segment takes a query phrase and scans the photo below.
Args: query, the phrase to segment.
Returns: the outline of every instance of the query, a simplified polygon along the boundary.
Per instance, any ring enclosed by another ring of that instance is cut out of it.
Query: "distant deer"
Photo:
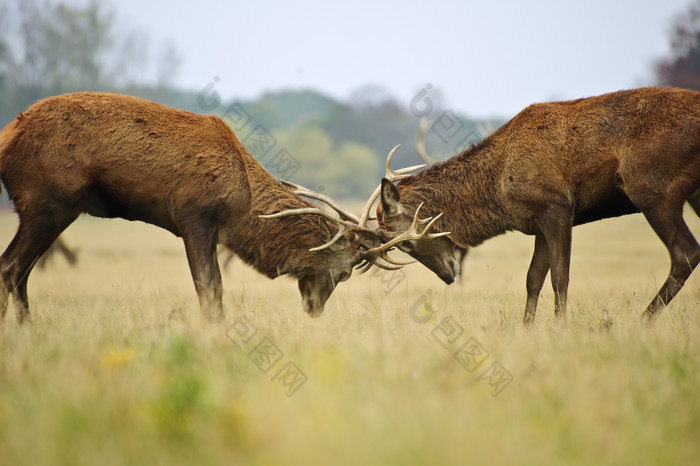
[[[538,297],[549,270],[555,295],[555,315],[566,316],[572,226],[641,211],[667,248],[671,259],[671,268],[668,278],[642,315],[650,321],[672,300],[700,261],[700,247],[683,220],[682,211],[686,200],[700,216],[700,93],[681,89],[642,88],[571,101],[531,105],[477,145],[444,162],[434,164],[420,173],[404,177],[395,187],[390,179],[384,178],[377,192],[381,199],[376,213],[384,239],[390,239],[411,223],[420,203],[428,215],[445,212],[436,225],[436,229],[451,232],[449,236],[421,242],[403,241],[398,247],[432,270],[449,285],[459,270],[459,249],[475,246],[490,238],[514,229],[535,237],[535,249],[526,282],[527,295],[524,324],[534,323]],[[371,198],[364,210],[369,210],[375,199]]]
[[[74,266],[77,261],[77,251],[68,247],[63,240],[59,236],[45,253],[41,256],[36,265],[41,269],[45,268],[50,258],[55,254],[60,252],[66,259],[70,265]]]
[[[269,279],[286,274],[298,280],[303,309],[311,316],[319,316],[337,283],[347,280],[356,266],[366,270],[374,264],[387,268],[396,267],[383,261],[386,253],[375,230],[357,225],[357,218],[317,193],[279,182],[266,172],[219,117],[194,114],[133,97],[106,93],[77,93],[40,100],[0,131],[0,175],[19,216],[18,232],[0,258],[0,318],[5,316],[9,292],[13,294],[19,323],[29,320],[27,279],[36,261],[81,213],[110,218],[117,217],[154,224],[182,238],[203,316],[214,322],[224,319],[221,277],[216,255],[216,245],[220,242]],[[337,211],[335,216],[302,199],[300,195],[321,199]],[[425,231],[410,238],[431,238]]]

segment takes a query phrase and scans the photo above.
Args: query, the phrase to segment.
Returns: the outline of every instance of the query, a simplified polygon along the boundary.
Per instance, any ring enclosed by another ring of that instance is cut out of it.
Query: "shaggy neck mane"
[[[397,184],[401,197],[401,202],[413,212],[421,202],[425,202],[421,210],[421,218],[443,214],[436,224],[435,231],[451,231],[450,238],[458,245],[464,247],[477,245],[489,238],[502,234],[510,228],[506,225],[500,189],[500,175],[503,165],[503,151],[496,148],[492,138],[486,138],[477,145],[470,148],[446,161],[435,164],[418,173],[403,180]]]
[[[256,173],[258,180],[254,183],[250,183],[251,191],[251,207],[247,215],[232,227],[227,244],[240,258],[271,279],[284,274],[288,274],[297,279],[312,272],[310,264],[319,264],[329,259],[330,249],[312,252],[308,249],[325,244],[319,225],[319,217],[315,215],[296,215],[282,218],[262,219],[259,215],[270,214],[285,210],[317,206],[301,198],[282,185],[265,171],[264,175]],[[332,235],[337,231],[335,225],[329,224]],[[262,171],[262,167],[255,167]]]

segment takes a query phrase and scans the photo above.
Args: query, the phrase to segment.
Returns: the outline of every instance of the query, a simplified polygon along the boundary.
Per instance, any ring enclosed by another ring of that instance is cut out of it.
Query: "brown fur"
[[[527,281],[528,297],[524,321],[533,322],[539,293],[551,264],[557,314],[565,313],[572,226],[605,218],[641,211],[670,251],[672,263],[670,276],[644,314],[650,319],[672,299],[700,260],[700,248],[682,219],[683,204],[689,199],[697,213],[700,209],[700,92],[677,89],[643,88],[570,101],[531,105],[475,147],[399,182],[393,195],[403,207],[403,214],[391,216],[382,212],[393,207],[383,201],[379,210],[381,227],[394,231],[424,201],[423,215],[444,214],[437,225],[438,230],[451,232],[450,238],[457,247],[475,246],[492,237],[513,229],[536,236],[536,246]],[[412,255],[425,263],[436,256],[436,250],[421,254],[418,245]],[[449,270],[433,263],[430,268],[449,277]],[[390,186],[383,190],[383,197],[392,197]]]
[[[341,252],[327,250],[308,252],[309,248],[323,244],[327,240],[316,216],[300,216],[261,220],[258,215],[312,205],[284,187],[258,164],[225,123],[217,117],[194,114],[133,97],[106,93],[75,93],[38,101],[0,132],[0,176],[15,206],[20,222],[18,233],[0,259],[0,270],[6,289],[0,303],[3,316],[7,305],[7,291],[11,289],[19,305],[18,316],[20,322],[29,316],[26,297],[26,281],[34,263],[64,229],[82,212],[101,217],[116,217],[147,222],[164,228],[183,239],[204,315],[219,319],[223,317],[221,302],[221,279],[216,258],[216,243],[221,242],[270,279],[285,273],[307,282],[315,276],[324,277],[337,262],[344,270],[358,262],[354,244],[350,244]]]

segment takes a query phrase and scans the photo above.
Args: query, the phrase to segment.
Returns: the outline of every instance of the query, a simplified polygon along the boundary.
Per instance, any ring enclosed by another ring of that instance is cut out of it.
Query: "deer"
[[[429,154],[426,147],[425,140],[425,136],[430,124],[428,118],[424,117],[420,120],[418,131],[416,135],[415,145],[416,151],[424,163],[424,167],[434,165],[439,162],[439,159]],[[485,122],[476,122],[475,128],[481,138],[485,138],[493,132],[494,126],[492,122],[489,121]],[[458,263],[459,271],[457,275],[461,281],[462,278],[463,265],[468,253],[468,248],[457,247],[455,254]]]
[[[218,243],[223,245],[256,270],[271,279],[285,274],[297,280],[304,311],[313,318],[322,315],[325,304],[338,283],[349,279],[354,269],[364,272],[374,265],[389,269],[400,267],[386,255],[393,245],[384,246],[377,230],[359,225],[359,219],[323,195],[294,184],[277,180],[258,163],[223,120],[213,115],[199,115],[130,96],[108,93],[71,93],[40,100],[21,113],[0,132],[0,176],[19,218],[18,230],[0,258],[0,319],[4,320],[11,294],[19,324],[30,321],[26,282],[35,263],[67,227],[82,213],[103,218],[120,218],[152,224],[182,238],[202,315],[211,322],[221,322],[225,317],[222,302],[222,280],[216,254]],[[416,241],[437,237],[426,229],[406,231],[404,236]],[[333,211],[322,209],[308,198],[326,203]]]
[[[362,211],[368,212],[379,197],[376,213],[380,231],[385,241],[398,236],[422,207],[424,214],[444,213],[435,224],[436,231],[451,231],[449,235],[419,242],[408,240],[397,243],[397,247],[430,269],[447,284],[453,283],[460,267],[460,252],[509,231],[519,231],[535,238],[534,250],[526,279],[526,299],[523,323],[527,326],[534,324],[539,295],[549,272],[554,293],[554,314],[565,323],[573,227],[602,219],[641,212],[669,252],[671,264],[669,276],[642,314],[643,320],[651,324],[678,292],[700,261],[700,247],[683,219],[683,208],[686,200],[700,217],[700,93],[689,90],[666,88],[639,88],[574,100],[530,105],[482,141],[445,161],[436,163],[417,173],[400,177],[385,177]]]
[[[36,266],[40,269],[44,269],[51,258],[54,254],[60,253],[64,256],[66,260],[71,266],[75,266],[77,262],[77,249],[72,249],[59,237],[54,242],[40,258],[37,262]]]

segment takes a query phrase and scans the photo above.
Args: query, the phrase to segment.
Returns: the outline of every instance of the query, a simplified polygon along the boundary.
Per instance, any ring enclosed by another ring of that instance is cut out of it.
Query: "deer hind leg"
[[[217,257],[217,232],[215,226],[206,221],[190,221],[184,226],[182,233],[189,265],[203,316],[211,322],[216,323],[223,321],[225,317],[222,302],[223,291],[222,280]]]
[[[530,266],[527,275],[526,285],[527,293],[527,298],[523,322],[527,326],[532,325],[534,322],[539,295],[550,267],[550,260],[547,243],[546,239],[543,234],[537,234],[535,240],[534,252]]]
[[[680,290],[687,279],[700,262],[700,247],[685,223],[682,216],[682,203],[671,208],[662,201],[643,211],[647,220],[669,251],[671,262],[671,267],[669,276],[643,314],[643,318],[650,322],[662,311]]]
[[[36,262],[46,251],[65,228],[70,225],[77,215],[62,211],[61,213],[51,209],[42,209],[39,214],[20,214],[20,222],[17,233],[4,253],[0,257],[0,275],[2,279],[2,286],[0,286],[0,319],[4,318],[7,308],[8,294],[12,293],[16,308],[17,320],[21,324],[30,320],[27,291],[27,283],[29,275]]]
[[[561,206],[553,206],[540,220],[540,226],[548,248],[551,274],[551,279],[555,300],[555,316],[566,320],[571,249],[573,218],[573,214],[570,208],[565,208]]]

